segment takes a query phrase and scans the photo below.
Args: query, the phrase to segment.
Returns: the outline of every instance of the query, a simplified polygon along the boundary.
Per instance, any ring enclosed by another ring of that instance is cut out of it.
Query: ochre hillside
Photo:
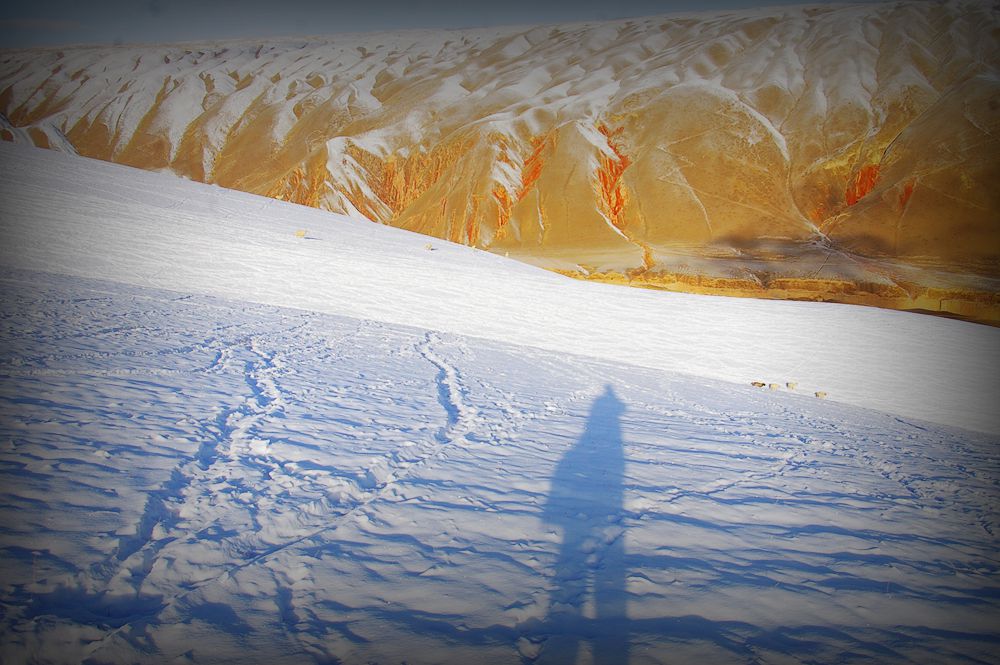
[[[527,28],[408,32],[252,42],[19,50],[0,53],[1,136],[301,203],[488,249],[576,276],[677,290],[768,297],[817,299],[946,312],[995,323],[1000,319],[1000,13],[987,2],[903,2],[785,8]]]

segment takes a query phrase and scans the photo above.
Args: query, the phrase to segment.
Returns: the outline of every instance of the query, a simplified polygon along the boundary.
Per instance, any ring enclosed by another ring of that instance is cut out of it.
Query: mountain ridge
[[[808,6],[533,27],[356,34],[317,40],[244,41],[201,45],[49,49],[5,52],[0,63],[0,109],[8,120],[0,134],[46,147],[65,142],[86,156],[152,169],[363,218],[498,252],[577,277],[674,290],[846,302],[954,313],[981,321],[1000,321],[1000,239],[996,225],[997,133],[1000,129],[997,12],[984,2],[934,4],[898,2],[886,5]]]

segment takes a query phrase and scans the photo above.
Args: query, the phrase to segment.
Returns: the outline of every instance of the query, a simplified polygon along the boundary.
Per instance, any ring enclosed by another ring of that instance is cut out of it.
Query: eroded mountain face
[[[0,57],[0,108],[5,116],[2,138],[34,143],[318,207],[496,251],[577,276],[685,291],[831,300],[956,313],[979,320],[1000,321],[1000,14],[987,3],[957,2],[790,8],[529,28],[352,35],[317,39],[6,51]]]

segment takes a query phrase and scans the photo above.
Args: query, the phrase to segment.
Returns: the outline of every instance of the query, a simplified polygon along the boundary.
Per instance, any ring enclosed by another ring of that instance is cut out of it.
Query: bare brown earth
[[[990,3],[903,3],[791,8],[532,28],[359,35],[308,40],[5,51],[0,56],[0,138],[56,148],[69,144],[82,154],[335,211],[502,253],[576,277],[686,292],[843,302],[949,314],[1000,324],[1000,18]]]

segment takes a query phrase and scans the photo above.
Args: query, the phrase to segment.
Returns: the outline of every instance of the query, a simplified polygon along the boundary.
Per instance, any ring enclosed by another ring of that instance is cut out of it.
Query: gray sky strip
[[[68,0],[38,0],[4,8],[0,18],[0,47],[55,46],[77,44],[155,43],[220,39],[297,36],[421,28],[457,28],[599,20],[654,15],[682,11],[719,10],[802,3],[798,0],[603,0],[505,0],[491,4],[464,0],[381,0],[377,3],[358,1],[285,0],[280,2],[259,0],[101,0],[81,3]]]

